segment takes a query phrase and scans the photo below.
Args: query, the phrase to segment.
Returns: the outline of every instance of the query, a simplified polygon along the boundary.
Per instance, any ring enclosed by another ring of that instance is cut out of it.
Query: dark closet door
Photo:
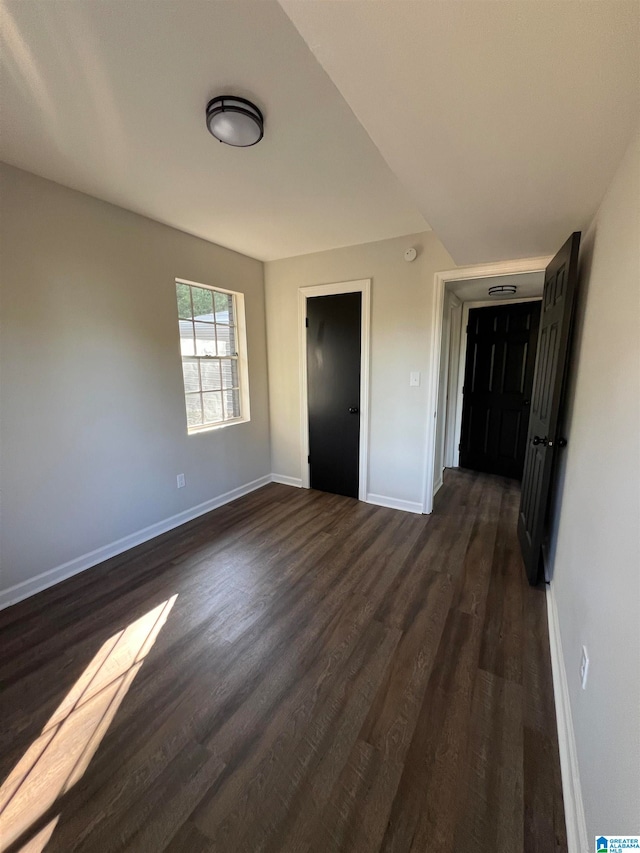
[[[542,545],[547,523],[547,516],[554,459],[560,445],[566,443],[558,434],[559,419],[565,385],[576,288],[580,233],[576,232],[571,236],[546,269],[539,340],[535,371],[532,402],[524,469],[518,525],[518,534],[528,579],[532,585],[542,580]]]
[[[533,379],[540,312],[540,302],[530,302],[510,305],[499,305],[469,310],[460,449],[460,466],[476,470],[516,478],[522,477]]]
[[[360,423],[361,297],[360,292],[310,298],[307,301],[307,352],[310,488],[358,498]]]

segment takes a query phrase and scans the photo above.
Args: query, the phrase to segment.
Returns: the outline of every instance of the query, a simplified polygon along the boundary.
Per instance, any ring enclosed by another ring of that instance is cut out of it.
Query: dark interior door
[[[538,349],[536,363],[518,523],[518,534],[528,579],[533,585],[542,579],[542,544],[544,539],[554,458],[560,446],[565,443],[558,434],[559,419],[566,377],[576,288],[580,233],[576,232],[571,236],[546,269]]]
[[[460,465],[466,468],[520,479],[523,470],[540,313],[540,302],[529,302],[470,309],[468,322],[460,450]]]
[[[361,292],[309,298],[307,302],[307,351],[310,485],[315,489],[358,498],[359,467],[360,413]]]

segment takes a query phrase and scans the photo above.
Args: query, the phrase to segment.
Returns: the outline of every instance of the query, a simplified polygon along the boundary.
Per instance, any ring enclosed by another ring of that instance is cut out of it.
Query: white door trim
[[[432,326],[433,334],[431,344],[429,386],[428,384],[426,417],[427,425],[425,468],[423,480],[423,513],[430,514],[433,508],[433,491],[435,460],[436,418],[437,414],[440,356],[442,341],[442,325],[445,286],[449,282],[480,278],[488,278],[505,275],[541,272],[545,270],[551,260],[551,256],[515,260],[465,267],[435,273],[432,304]]]
[[[361,304],[360,403],[359,478],[358,499],[364,502],[367,497],[369,460],[369,427],[370,407],[369,403],[370,343],[370,319],[371,279],[359,280],[301,287],[298,291],[299,361],[300,369],[300,424],[301,472],[302,488],[310,488],[310,480],[308,458],[309,452],[308,404],[306,338],[307,298],[357,292],[362,294]]]
[[[569,853],[587,853],[590,849],[588,839],[574,728],[571,709],[568,681],[562,645],[554,583],[546,587],[546,595],[549,641],[555,704],[562,786],[567,837],[567,846]]]
[[[445,417],[443,467],[454,467],[454,460],[456,456],[457,445],[455,445],[456,397],[457,392],[462,321],[463,304],[455,295],[451,294],[449,317],[450,330],[446,389],[447,397],[447,409]]]

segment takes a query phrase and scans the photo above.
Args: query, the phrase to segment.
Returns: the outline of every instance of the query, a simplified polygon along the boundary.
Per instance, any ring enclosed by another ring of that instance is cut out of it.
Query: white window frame
[[[246,326],[245,301],[243,293],[215,285],[211,285],[176,277],[173,290],[177,293],[177,285],[181,284],[230,295],[233,297],[236,334],[236,338],[240,410],[240,416],[232,419],[206,423],[190,427],[187,420],[186,399],[188,393],[184,385],[184,374],[182,370],[183,358],[199,358],[199,356],[182,356],[180,337],[178,339],[183,385],[183,393],[188,435],[196,435],[250,421],[250,405]],[[180,320],[178,310],[178,331],[180,328]],[[221,355],[215,358],[223,358]]]

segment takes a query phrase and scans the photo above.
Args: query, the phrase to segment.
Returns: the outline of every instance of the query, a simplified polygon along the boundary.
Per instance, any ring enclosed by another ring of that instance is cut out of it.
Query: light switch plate
[[[420,371],[411,371],[410,374],[410,387],[416,387],[420,386]]]

